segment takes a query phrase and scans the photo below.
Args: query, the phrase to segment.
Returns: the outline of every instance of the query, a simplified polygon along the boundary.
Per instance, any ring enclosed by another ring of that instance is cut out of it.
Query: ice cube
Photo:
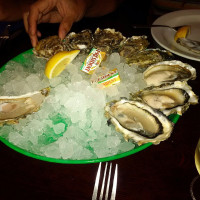
[[[50,85],[51,87],[55,87],[60,84],[62,80],[61,77],[55,77],[52,79],[50,79]]]
[[[48,145],[45,145],[47,146],[41,148],[45,155],[46,156],[52,158],[61,158],[61,154],[60,152],[59,145],[55,144],[57,143],[52,143]]]
[[[112,53],[109,58],[109,62],[111,66],[112,64],[114,68],[115,66],[116,65],[120,63],[120,57],[119,53]]]
[[[41,81],[39,77],[37,76],[39,75],[33,74],[30,75],[26,78],[27,84],[33,88],[33,91],[37,91],[43,88],[43,84],[42,86]]]
[[[65,138],[62,138],[62,140],[60,140],[58,144],[59,144],[59,148],[61,155],[63,159],[67,159],[71,158],[74,152],[73,147],[74,149],[73,145],[74,147],[73,143],[68,142]]]
[[[131,142],[122,142],[119,146],[119,151],[124,152],[130,151],[131,150],[135,148],[135,144]]]
[[[53,126],[53,127],[55,134],[60,134],[64,132],[65,130],[65,124],[63,123],[59,123],[54,125]]]

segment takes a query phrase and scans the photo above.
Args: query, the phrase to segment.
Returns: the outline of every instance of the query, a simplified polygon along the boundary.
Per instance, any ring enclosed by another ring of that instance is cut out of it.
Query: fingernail
[[[39,31],[37,31],[37,36],[40,37],[41,37],[41,32]]]
[[[64,39],[66,34],[65,31],[61,31],[59,35],[60,39],[63,40]]]
[[[36,45],[36,41],[32,39],[31,40],[32,46],[35,47]]]

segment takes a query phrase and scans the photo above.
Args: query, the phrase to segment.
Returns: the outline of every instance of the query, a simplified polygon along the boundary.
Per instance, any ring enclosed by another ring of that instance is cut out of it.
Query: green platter
[[[140,146],[138,146],[131,150],[123,153],[117,154],[113,156],[106,157],[93,159],[78,160],[62,159],[51,158],[43,156],[42,156],[29,152],[28,151],[18,147],[11,143],[7,140],[1,137],[0,136],[0,141],[10,148],[26,156],[44,161],[56,163],[69,164],[85,164],[102,162],[114,160],[129,156],[130,155],[134,154],[143,150],[147,148],[153,144],[151,143],[147,143]],[[10,60],[15,61],[22,63],[25,61],[23,55],[26,54],[33,54],[32,51],[32,49],[29,50],[24,52],[14,58]],[[169,116],[169,119],[175,124],[178,120],[180,116],[176,114],[173,114]],[[6,64],[0,68],[0,74],[5,68]]]

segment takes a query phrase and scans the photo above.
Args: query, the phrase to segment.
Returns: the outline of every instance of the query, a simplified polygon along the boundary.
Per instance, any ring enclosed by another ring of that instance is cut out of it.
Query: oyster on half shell
[[[27,115],[37,111],[40,107],[45,98],[49,93],[50,89],[48,88],[47,88],[42,89],[42,90],[27,94],[19,96],[1,96],[0,99],[0,125],[2,125],[6,123],[9,124],[14,124],[19,122],[17,121],[21,118],[25,118],[26,116]]]
[[[198,103],[198,98],[194,93],[191,88],[187,83],[188,82],[175,81],[177,82],[163,84],[159,86],[154,86],[148,87],[136,93],[132,94],[131,95],[133,100],[136,100],[141,101],[147,104],[153,108],[162,111],[165,115],[176,114],[182,115],[189,107],[191,103],[193,105]]]
[[[157,63],[148,67],[143,73],[143,77],[148,86],[154,85],[155,86],[162,85],[160,84],[177,81],[179,80],[182,81],[186,81],[190,79],[193,80],[196,78],[196,69],[191,66],[188,64],[182,62],[180,61],[175,60],[171,61],[165,61]]]
[[[93,36],[94,36],[94,48],[97,48],[107,53],[112,53],[113,51],[117,51],[120,46],[125,39],[126,38],[122,35],[123,34],[114,30],[116,29],[112,29],[108,28],[106,29],[101,29],[97,28]]]
[[[191,51],[195,53],[200,54],[200,43],[199,41],[195,41],[187,38],[178,38],[177,41],[177,43]]]
[[[93,46],[93,35],[91,31],[92,30],[84,30],[78,33],[72,32],[68,34],[65,38],[64,42],[66,47],[65,47],[68,51],[80,49],[81,51],[82,52],[89,53]]]
[[[146,50],[139,51],[131,55],[133,56],[126,58],[126,60],[127,64],[132,65],[136,65],[140,67],[145,69],[146,68],[151,65],[165,60],[172,60],[173,58],[173,56],[171,52],[165,50],[155,49],[144,49]]]
[[[55,54],[61,51],[64,51],[65,49],[64,43],[61,40],[58,36],[54,35],[55,36],[50,36],[39,41],[36,46],[33,50],[33,52],[36,56],[44,58],[49,58]]]
[[[133,36],[126,39],[121,46],[118,51],[120,55],[126,58],[129,58],[133,56],[133,54],[137,53],[139,51],[145,50],[149,44],[148,39],[147,41],[147,36],[143,36],[145,35],[141,36]]]
[[[121,99],[121,100],[108,103],[105,108],[105,115],[109,120],[115,127],[117,131],[123,134],[125,140],[131,139],[139,145],[150,142],[154,144],[158,144],[162,141],[166,140],[170,136],[173,129],[173,123],[161,112],[148,106],[148,105],[138,101],[132,101],[125,99]]]

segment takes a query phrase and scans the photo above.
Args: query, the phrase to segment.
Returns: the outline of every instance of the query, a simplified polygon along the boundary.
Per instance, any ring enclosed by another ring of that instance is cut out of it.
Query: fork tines
[[[112,163],[110,163],[109,168],[108,174],[107,171],[108,167],[108,163],[106,162],[104,169],[103,177],[101,178],[100,179],[101,169],[101,164],[103,163],[99,163],[99,165],[96,177],[93,193],[92,198],[92,200],[97,200],[99,194],[99,199],[102,200],[105,195],[105,200],[107,200],[110,195],[110,197],[111,200],[115,200],[117,185],[118,167],[118,166],[116,163],[114,175],[113,176],[111,172],[112,170]],[[98,191],[99,185],[101,182],[101,188],[100,195]],[[109,193],[110,185],[111,183],[112,185],[112,190],[111,194]],[[106,186],[106,191],[105,188],[105,184]]]

